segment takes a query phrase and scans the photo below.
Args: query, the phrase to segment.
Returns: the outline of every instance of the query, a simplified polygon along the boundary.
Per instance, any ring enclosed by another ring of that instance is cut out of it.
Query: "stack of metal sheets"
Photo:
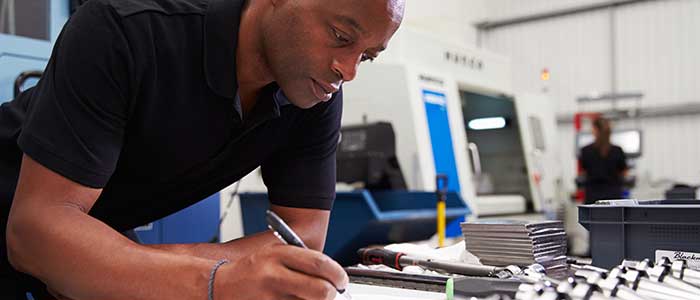
[[[460,223],[465,240],[466,250],[478,257],[483,265],[504,266],[510,265],[525,266],[537,263],[546,268],[548,274],[554,274],[566,271],[567,237],[561,221],[481,221]]]

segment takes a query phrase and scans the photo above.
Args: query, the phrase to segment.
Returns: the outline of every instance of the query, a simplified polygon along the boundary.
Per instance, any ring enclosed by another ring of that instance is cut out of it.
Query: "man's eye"
[[[345,44],[350,43],[350,40],[337,30],[338,29],[333,28],[332,30],[335,38],[338,42]]]
[[[365,53],[363,53],[361,58],[361,62],[370,61],[368,62],[373,62],[375,59],[375,57],[373,57]]]

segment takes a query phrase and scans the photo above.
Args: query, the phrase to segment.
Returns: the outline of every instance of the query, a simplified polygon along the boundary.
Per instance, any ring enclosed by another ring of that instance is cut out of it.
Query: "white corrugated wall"
[[[654,107],[672,104],[700,103],[700,0],[664,0],[624,6],[616,9],[612,18],[610,11],[598,11],[494,29],[482,36],[482,47],[512,57],[513,65],[513,84],[516,91],[541,91],[545,89],[556,103],[559,114],[572,114],[578,110],[610,109],[610,105],[592,104],[578,105],[575,98],[594,92],[610,92],[613,86],[613,74],[611,49],[611,20],[615,26],[615,83],[619,92],[640,91],[645,94],[641,107]],[[644,156],[637,161],[636,173],[642,177],[657,180],[665,178],[700,185],[700,115],[691,115],[618,122],[617,127],[643,129]],[[603,2],[591,0],[488,0],[481,2],[489,20],[499,19]],[[567,185],[572,188],[575,167],[573,127],[569,124],[559,126],[560,153]],[[544,67],[551,71],[551,80],[544,85],[538,76]]]
[[[477,36],[477,31],[475,27],[471,26],[472,22],[486,14],[485,7],[485,3],[481,1],[463,0],[443,0],[437,1],[415,0],[406,0],[406,10],[402,26],[408,26],[421,29],[435,34],[439,36],[443,39],[451,39],[457,42],[461,42],[472,45],[476,42]]]

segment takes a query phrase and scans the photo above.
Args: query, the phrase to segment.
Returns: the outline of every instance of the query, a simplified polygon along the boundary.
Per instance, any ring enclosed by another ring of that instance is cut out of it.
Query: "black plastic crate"
[[[637,204],[617,205],[585,205],[579,206],[579,221],[590,233],[590,246],[593,265],[605,268],[609,268],[620,264],[623,259],[630,259],[639,260],[647,258],[654,260],[656,250],[700,252],[700,200],[665,200],[663,201],[641,201]]]

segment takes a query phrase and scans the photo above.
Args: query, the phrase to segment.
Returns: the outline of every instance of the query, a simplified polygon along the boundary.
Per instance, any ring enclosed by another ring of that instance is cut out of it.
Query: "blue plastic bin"
[[[354,192],[341,192],[337,194],[331,214],[328,233],[324,252],[345,266],[354,264],[358,262],[356,251],[360,248],[375,245],[422,240],[429,238],[436,232],[436,194],[429,192],[369,192],[365,190]],[[240,195],[244,230],[244,234],[248,235],[267,230],[264,218],[265,211],[269,206],[266,193],[245,193]],[[455,219],[469,215],[471,211],[458,194],[454,192],[449,192],[446,201],[446,217],[448,222]]]

